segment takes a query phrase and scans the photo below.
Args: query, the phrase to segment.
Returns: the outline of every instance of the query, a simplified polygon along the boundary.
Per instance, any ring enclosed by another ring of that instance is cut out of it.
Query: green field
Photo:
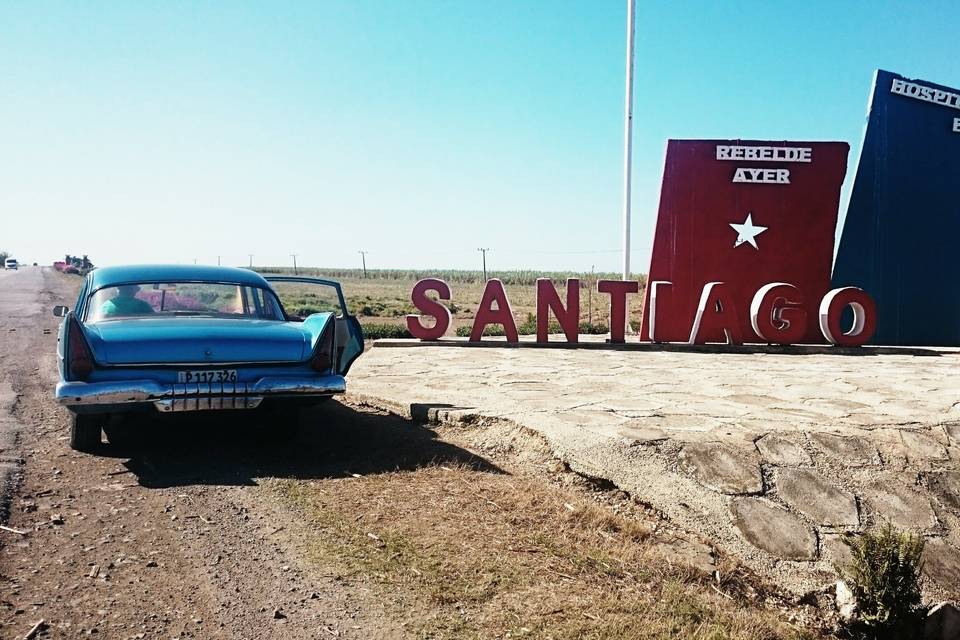
[[[453,318],[451,333],[457,332],[462,335],[470,330],[484,287],[482,271],[465,270],[367,270],[366,277],[361,269],[299,268],[298,274],[339,281],[342,286],[350,313],[356,315],[364,326],[368,337],[403,337],[405,330],[405,315],[417,312],[410,301],[410,293],[416,281],[429,277],[439,278],[450,284],[453,296],[449,305]],[[602,279],[620,280],[619,274],[608,273],[548,272],[517,270],[513,271],[488,271],[488,278],[498,278],[503,282],[521,333],[535,333],[535,281],[540,278],[550,278],[564,300],[566,279],[576,278],[580,279],[581,331],[605,333],[609,323],[608,312],[609,298],[596,293],[596,281]],[[283,303],[289,312],[301,314],[332,309],[335,302],[333,298],[304,287],[286,285],[278,288]],[[638,323],[641,317],[642,295],[646,280],[644,273],[634,277],[641,283],[641,294],[630,297],[631,322]],[[294,275],[292,268],[254,267],[261,274]],[[560,331],[555,323],[551,330]],[[499,333],[494,327],[489,333]]]

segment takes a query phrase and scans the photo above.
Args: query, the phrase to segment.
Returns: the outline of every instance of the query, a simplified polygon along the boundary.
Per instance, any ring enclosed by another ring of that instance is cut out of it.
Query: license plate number
[[[210,370],[178,371],[178,383],[212,383],[237,382],[237,370],[222,369],[224,370]]]

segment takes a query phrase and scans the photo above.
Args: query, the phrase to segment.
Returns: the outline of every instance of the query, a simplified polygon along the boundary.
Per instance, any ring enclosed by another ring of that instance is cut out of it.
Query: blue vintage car
[[[83,281],[75,308],[55,307],[54,314],[63,318],[58,339],[59,382],[56,387],[56,400],[73,412],[70,445],[81,452],[95,449],[101,441],[101,430],[118,414],[136,411],[268,410],[284,412],[284,419],[273,422],[281,429],[289,426],[297,407],[320,402],[345,391],[345,375],[363,350],[363,334],[357,319],[348,313],[340,284],[327,280],[287,276],[265,277],[245,269],[207,266],[151,265],[106,267],[91,271]],[[300,301],[300,316],[283,308],[277,287],[290,289],[292,299]]]

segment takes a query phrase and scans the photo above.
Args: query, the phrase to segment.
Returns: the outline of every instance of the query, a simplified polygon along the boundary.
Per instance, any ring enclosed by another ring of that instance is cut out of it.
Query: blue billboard
[[[832,277],[832,286],[857,286],[868,292],[876,299],[878,322],[873,344],[946,346],[960,345],[960,90],[954,89],[880,70],[875,75],[865,134]]]

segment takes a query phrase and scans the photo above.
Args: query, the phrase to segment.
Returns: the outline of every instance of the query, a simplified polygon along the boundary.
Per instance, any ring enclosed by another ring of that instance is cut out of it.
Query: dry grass
[[[478,471],[470,467],[425,466],[415,471],[388,473],[314,483],[276,479],[268,485],[284,504],[300,512],[315,533],[308,543],[313,562],[325,570],[364,578],[378,585],[387,610],[400,619],[413,638],[626,638],[759,639],[814,637],[778,621],[778,613],[734,595],[725,594],[691,568],[664,561],[658,550],[652,521],[622,516],[578,491],[559,488],[537,478]]]

